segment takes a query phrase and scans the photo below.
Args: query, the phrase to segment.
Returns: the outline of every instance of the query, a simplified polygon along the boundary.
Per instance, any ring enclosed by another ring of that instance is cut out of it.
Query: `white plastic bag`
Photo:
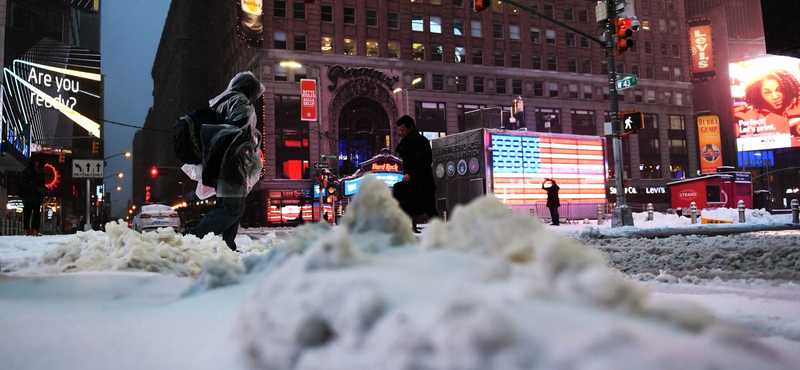
[[[199,199],[206,199],[216,194],[214,187],[209,187],[202,184],[202,179],[203,165],[201,164],[194,165],[190,164],[184,164],[181,168],[186,175],[192,180],[197,181],[197,187],[195,191],[196,194]]]

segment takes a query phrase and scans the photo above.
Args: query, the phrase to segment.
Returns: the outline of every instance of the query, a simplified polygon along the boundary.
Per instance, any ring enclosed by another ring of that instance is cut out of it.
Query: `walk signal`
[[[632,134],[644,128],[643,117],[643,113],[636,111],[631,111],[627,112],[620,112],[619,115],[621,121],[622,131],[620,135],[623,136]]]
[[[93,141],[92,144],[92,154],[99,154],[99,141]]]
[[[491,0],[474,0],[473,9],[475,11],[482,11],[490,7],[491,7]]]
[[[616,37],[617,37],[616,47],[617,51],[614,55],[620,55],[626,51],[630,48],[634,46],[634,40],[629,39],[633,34],[633,30],[630,28],[632,24],[632,20],[629,18],[623,18],[617,17],[614,21]]]

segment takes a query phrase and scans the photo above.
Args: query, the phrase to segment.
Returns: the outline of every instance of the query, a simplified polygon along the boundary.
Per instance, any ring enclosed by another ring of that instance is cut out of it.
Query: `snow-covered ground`
[[[531,216],[510,213],[498,200],[488,196],[456,211],[448,222],[433,221],[419,238],[412,234],[410,220],[399,210],[383,182],[366,179],[339,226],[312,224],[291,231],[249,230],[236,238],[241,253],[231,252],[218,237],[179,236],[168,230],[139,235],[122,225],[107,225],[107,231],[41,238],[0,236],[0,369],[614,369],[796,369],[800,359],[800,232],[747,234],[722,237],[679,236],[663,239],[606,238],[621,230],[588,224],[547,227]],[[644,214],[636,214],[636,228],[685,227],[686,218],[656,214],[656,221],[643,222]],[[753,224],[785,223],[791,220],[754,211],[746,219]],[[735,210],[719,210],[713,218],[739,220]]]

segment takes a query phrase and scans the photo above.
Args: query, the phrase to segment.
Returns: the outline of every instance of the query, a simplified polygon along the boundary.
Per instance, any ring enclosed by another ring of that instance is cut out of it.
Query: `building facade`
[[[292,209],[314,201],[315,163],[323,162],[340,178],[352,174],[360,164],[386,148],[393,150],[399,140],[392,124],[403,114],[413,115],[419,129],[430,139],[463,131],[465,113],[476,109],[501,107],[504,129],[600,136],[604,136],[604,122],[610,122],[605,49],[588,39],[514,7],[498,2],[484,12],[473,12],[469,0],[373,1],[358,0],[302,2],[303,1],[263,1],[263,29],[252,56],[236,57],[257,74],[267,88],[263,103],[265,171],[253,201],[262,211],[251,223],[263,224],[267,208]],[[637,207],[651,201],[664,207],[670,201],[664,185],[673,180],[695,175],[698,169],[697,138],[691,85],[688,79],[688,50],[684,2],[676,1],[636,1],[636,11],[643,28],[633,36],[638,45],[616,59],[617,72],[640,76],[638,85],[620,92],[620,111],[636,110],[644,113],[647,128],[623,139],[627,201]],[[592,2],[570,0],[566,1],[523,1],[529,6],[594,36],[600,34]],[[301,79],[313,79],[319,83],[321,123],[302,120]],[[607,141],[609,200],[614,201],[613,156]],[[522,99],[524,109],[511,114],[514,99]],[[300,64],[299,69],[280,64],[289,60]]]

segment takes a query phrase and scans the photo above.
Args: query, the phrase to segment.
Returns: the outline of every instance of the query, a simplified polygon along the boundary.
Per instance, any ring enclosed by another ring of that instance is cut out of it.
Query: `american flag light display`
[[[493,180],[494,194],[507,204],[533,204],[546,201],[547,193],[541,188],[545,178],[554,179],[560,188],[559,197],[562,203],[605,203],[605,162],[603,154],[603,139],[588,137],[584,139],[499,135],[491,135],[493,167]]]

